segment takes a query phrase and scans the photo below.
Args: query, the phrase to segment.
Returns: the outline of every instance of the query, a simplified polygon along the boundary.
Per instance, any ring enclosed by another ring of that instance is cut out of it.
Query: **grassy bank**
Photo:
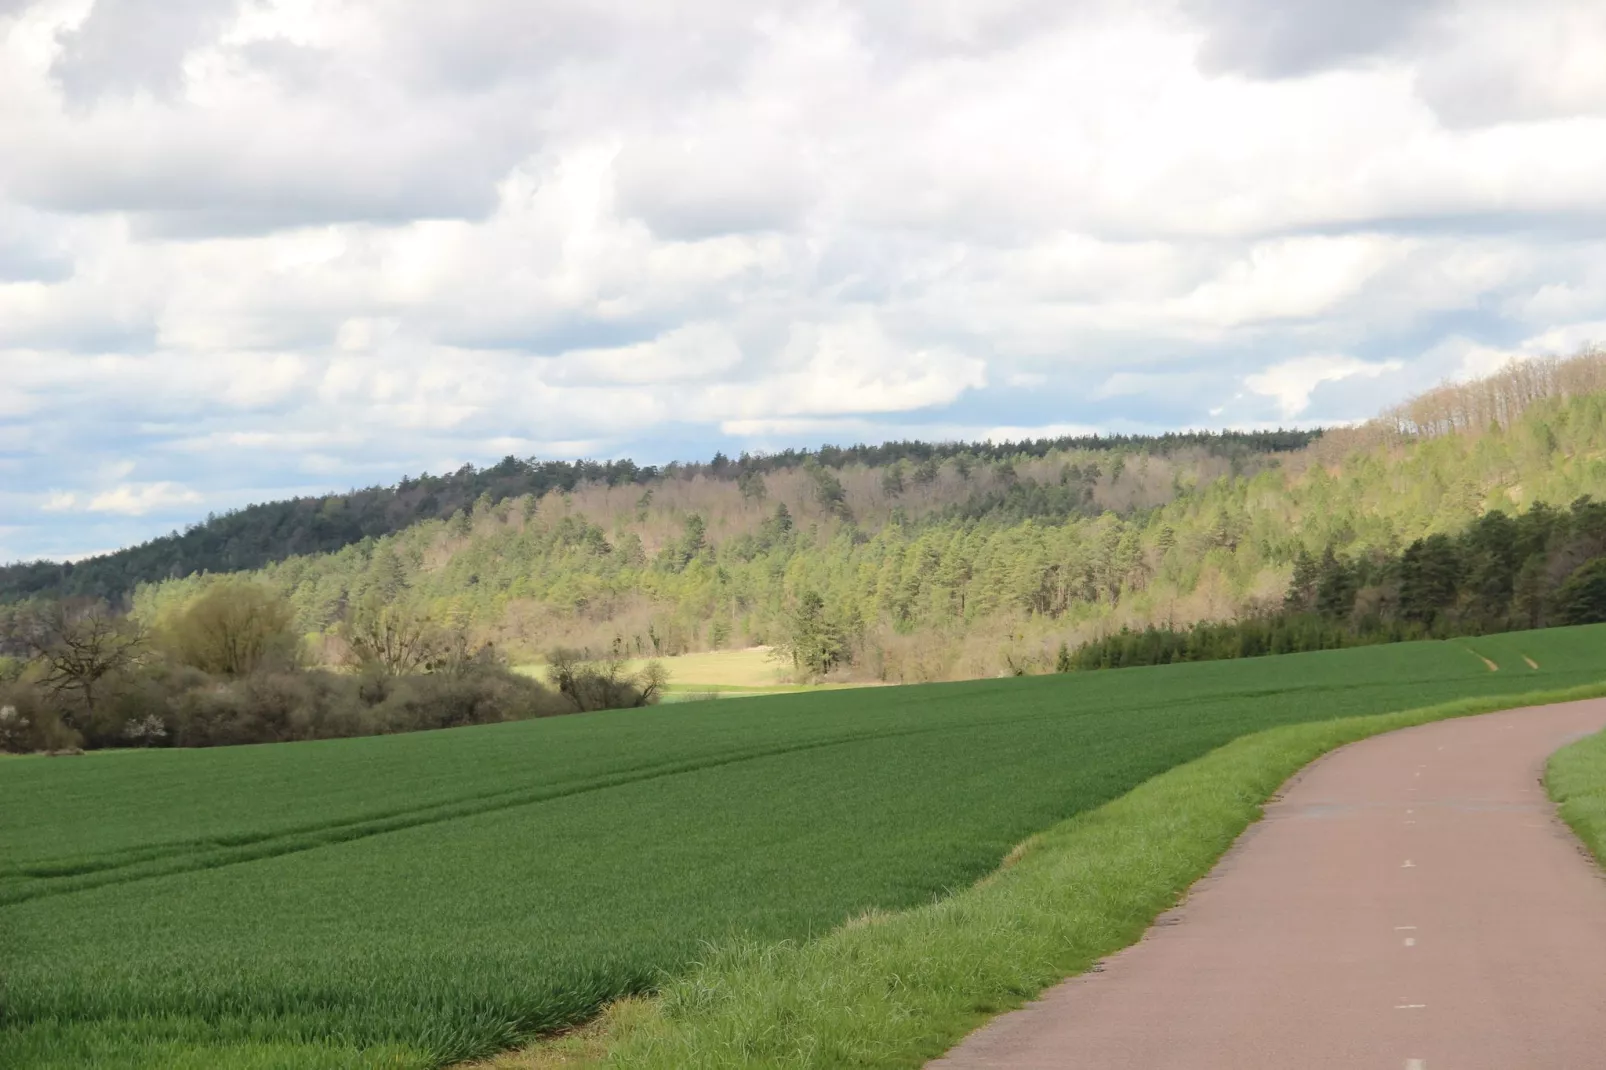
[[[1026,1002],[1046,987],[1131,943],[1209,869],[1261,811],[1263,802],[1304,765],[1336,747],[1383,732],[1446,718],[1606,695],[1606,683],[1560,690],[1457,701],[1410,711],[1280,727],[1248,736],[1147,781],[1123,797],[1028,839],[1004,867],[974,886],[930,905],[894,914],[871,914],[816,941],[775,945],[743,944],[721,950],[650,1002],[630,1001],[581,1036],[544,1045],[490,1064],[503,1069],[593,1064],[640,1070],[682,1068],[908,1068],[940,1054],[990,1016]],[[1564,752],[1555,772],[1569,797],[1573,823],[1598,851],[1606,839],[1606,736],[1597,736]]]
[[[1606,866],[1606,732],[1587,737],[1558,751],[1547,764],[1546,786],[1553,800],[1557,802],[1560,815],[1601,864]]]

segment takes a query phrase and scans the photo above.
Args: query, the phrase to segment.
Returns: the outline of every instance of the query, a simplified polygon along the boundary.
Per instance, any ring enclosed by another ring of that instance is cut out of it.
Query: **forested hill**
[[[1545,531],[1543,559],[1525,573],[1522,612],[1546,622],[1594,528],[1594,511],[1571,507],[1583,495],[1606,498],[1606,352],[1560,361],[1532,361],[1481,381],[1446,385],[1360,427],[1331,430],[1305,448],[1271,455],[1190,445],[1163,451],[1050,448],[1039,455],[970,452],[831,467],[810,454],[793,466],[658,475],[646,484],[593,482],[497,502],[483,494],[471,507],[330,553],[296,556],[256,571],[254,579],[288,599],[303,634],[329,636],[380,606],[460,625],[515,656],[537,657],[557,644],[650,655],[762,644],[807,647],[817,668],[887,681],[965,678],[1054,668],[1058,652],[1127,628],[1245,619],[1284,605],[1300,561],[1316,560],[1354,596],[1351,615],[1333,613],[1335,627],[1410,608],[1400,582],[1421,554],[1409,548],[1436,534],[1457,535],[1495,512],[1525,521],[1509,531]],[[209,581],[196,577],[140,587],[135,612],[157,619],[196,598]],[[1538,551],[1514,545],[1501,558],[1521,570]],[[1569,512],[1566,523],[1539,524],[1541,504]],[[1455,544],[1438,557],[1476,563]]]
[[[390,535],[425,520],[444,519],[515,498],[599,487],[639,486],[643,495],[669,484],[701,481],[727,485],[733,495],[752,499],[757,478],[788,470],[864,468],[903,472],[915,483],[947,461],[966,467],[1074,454],[1187,458],[1176,470],[1196,476],[1217,471],[1223,461],[1235,472],[1255,467],[1260,456],[1303,449],[1320,431],[1280,430],[1267,432],[1182,432],[1153,436],[1080,436],[1007,443],[931,443],[909,441],[744,455],[734,460],[718,454],[707,463],[672,463],[661,468],[625,461],[544,461],[511,457],[483,469],[468,464],[451,474],[402,479],[398,484],[255,505],[211,517],[184,530],[120,551],[71,563],[40,561],[0,566],[0,603],[33,597],[53,598],[87,596],[119,602],[138,585],[199,574],[252,570],[296,556],[323,553]],[[944,497],[940,506],[979,516],[998,510],[1005,514],[1062,518],[1113,504],[1079,487],[1074,493],[1031,494],[1031,488],[1015,487],[990,497],[965,491]]]

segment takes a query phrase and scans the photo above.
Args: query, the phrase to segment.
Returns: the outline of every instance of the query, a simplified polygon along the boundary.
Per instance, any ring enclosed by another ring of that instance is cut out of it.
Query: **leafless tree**
[[[356,614],[344,627],[343,634],[347,647],[347,660],[354,666],[392,676],[399,676],[423,671],[437,652],[436,629],[429,619],[398,606],[389,605],[369,608]]]
[[[10,620],[11,639],[21,645],[30,658],[44,667],[40,684],[59,695],[79,697],[86,712],[92,714],[102,682],[109,676],[136,663],[146,650],[147,637],[143,628],[131,618],[116,613],[103,602],[58,602],[24,611]],[[70,712],[62,719],[71,722]]]

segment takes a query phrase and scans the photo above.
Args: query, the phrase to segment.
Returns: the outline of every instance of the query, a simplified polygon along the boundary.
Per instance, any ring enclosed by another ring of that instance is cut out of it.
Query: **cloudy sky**
[[[507,455],[698,458],[724,451],[913,436],[943,438],[1328,422],[1362,417],[1437,380],[1606,337],[1606,6],[1595,0],[961,0],[774,3],[760,0],[0,0],[0,560],[111,549],[248,501],[379,482]]]

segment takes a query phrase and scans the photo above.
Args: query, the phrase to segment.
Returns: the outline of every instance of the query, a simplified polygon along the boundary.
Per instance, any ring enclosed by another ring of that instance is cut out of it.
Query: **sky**
[[[1589,0],[952,0],[813,3],[808,0],[0,0],[0,561],[82,555],[137,542],[233,507],[518,456],[668,459],[885,438],[1000,439],[1082,432],[1311,425],[1361,419],[1437,382],[1606,339],[1606,3]]]

